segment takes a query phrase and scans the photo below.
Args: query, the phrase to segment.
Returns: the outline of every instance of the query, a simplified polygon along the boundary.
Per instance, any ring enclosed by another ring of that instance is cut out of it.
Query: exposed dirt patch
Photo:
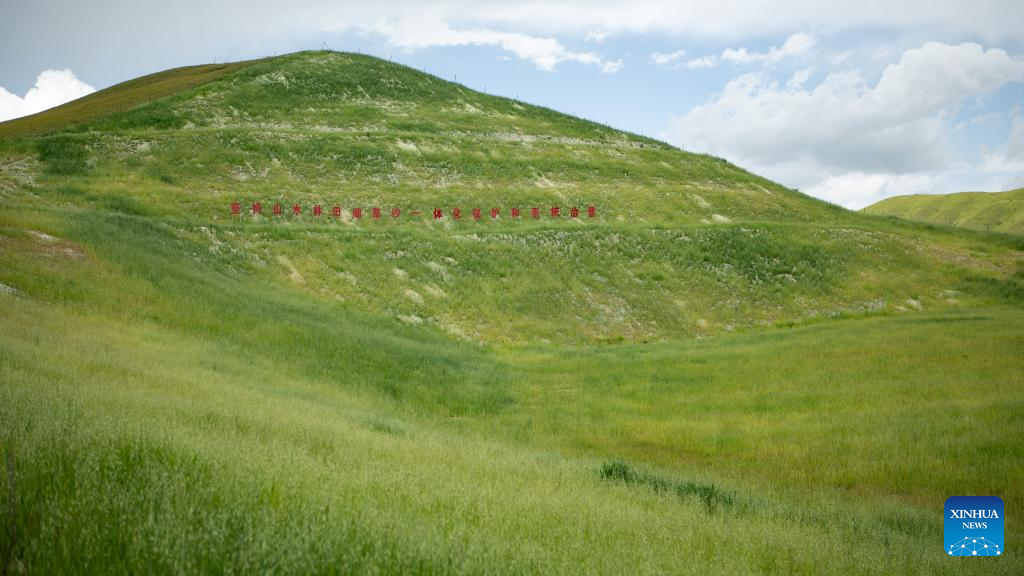
[[[280,264],[285,267],[289,274],[289,278],[295,283],[300,285],[305,284],[305,279],[301,274],[294,266],[287,257],[283,255],[279,255],[277,259]]]
[[[0,197],[4,197],[7,193],[18,189],[22,187],[34,185],[36,178],[40,171],[40,164],[37,159],[26,156],[15,156],[11,157],[0,158]]]
[[[0,283],[0,295],[8,295],[18,297],[24,297],[25,293],[18,289],[8,285]]]
[[[33,251],[46,257],[57,258],[62,258],[74,260],[82,260],[87,256],[81,246],[60,238],[35,230],[29,230],[28,234],[32,242]]]
[[[417,304],[421,305],[425,302],[422,297],[419,293],[415,291],[407,288],[404,292],[404,296],[413,302]]]

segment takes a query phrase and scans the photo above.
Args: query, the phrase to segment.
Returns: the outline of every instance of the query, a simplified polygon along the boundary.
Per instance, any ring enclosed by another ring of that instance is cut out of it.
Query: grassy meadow
[[[29,135],[0,128],[0,245],[0,562],[7,573],[740,574],[1019,573],[1024,470],[1024,242],[1017,236],[955,229],[848,212],[779,186],[725,162],[519,102],[497,98],[366,56],[313,52],[242,64],[174,93],[154,92],[129,110],[113,104],[87,119],[36,118],[51,131]],[[421,208],[597,205],[597,218],[471,220],[230,217],[232,201]],[[942,553],[942,503],[950,495],[998,495],[1006,503],[1006,555],[978,563]],[[107,102],[118,102],[128,86],[108,89]]]

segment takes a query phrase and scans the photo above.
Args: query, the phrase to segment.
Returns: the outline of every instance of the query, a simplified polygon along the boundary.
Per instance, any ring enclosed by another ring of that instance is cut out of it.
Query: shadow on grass
[[[708,513],[712,514],[722,511],[732,510],[735,504],[735,493],[723,490],[713,484],[704,484],[686,480],[677,480],[650,473],[638,471],[622,460],[614,460],[603,464],[600,470],[600,475],[603,480],[622,483],[628,486],[636,486],[645,488],[660,494],[671,494],[681,499],[698,498]]]

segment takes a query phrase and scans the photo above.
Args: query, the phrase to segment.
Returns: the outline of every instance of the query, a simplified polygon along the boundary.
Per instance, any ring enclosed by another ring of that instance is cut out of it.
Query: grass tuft
[[[605,480],[648,489],[660,494],[670,494],[682,499],[697,498],[709,514],[732,509],[735,503],[735,492],[724,490],[713,484],[701,483],[688,480],[679,480],[653,473],[638,471],[623,460],[617,459],[602,464],[600,471],[600,477]]]
[[[89,153],[87,146],[80,139],[70,135],[60,135],[37,140],[37,146],[40,160],[45,164],[45,173],[60,176],[82,176],[87,174],[89,169],[88,161]]]

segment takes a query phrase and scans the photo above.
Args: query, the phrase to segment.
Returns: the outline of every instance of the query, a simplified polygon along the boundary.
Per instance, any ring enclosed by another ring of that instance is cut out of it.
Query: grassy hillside
[[[686,153],[660,143],[543,109],[475,92],[407,68],[364,56],[313,51],[253,64],[200,86],[42,138],[1,140],[0,149],[6,167],[0,189],[31,181],[51,205],[118,211],[159,220],[210,250],[235,255],[232,266],[363,312],[400,319],[474,342],[613,342],[697,336],[828,316],[921,307],[928,309],[990,302],[990,294],[977,283],[1004,281],[1015,272],[1019,255],[1012,246],[984,243],[971,236],[923,234],[918,229],[854,214],[784,188],[716,158]],[[572,206],[596,209],[595,218],[568,216]],[[248,214],[254,202],[265,208],[262,217]],[[300,218],[289,215],[294,203],[305,209]],[[281,204],[284,216],[272,217],[272,205]],[[234,201],[246,217],[230,216]],[[444,219],[431,219],[434,208],[444,209]],[[559,219],[549,217],[553,205],[563,211]],[[481,221],[471,219],[472,208],[481,208]],[[373,206],[383,209],[379,221],[371,217]],[[354,207],[365,211],[362,219],[351,218]],[[325,210],[320,218],[311,213],[317,203]],[[457,222],[451,215],[456,207],[465,215]],[[330,216],[335,205],[343,217]]]
[[[190,66],[165,71],[134,79],[94,93],[46,111],[0,123],[0,138],[39,135],[56,131],[105,116],[115,112],[125,111],[149,102],[176,94],[193,87],[214,80],[259,61],[246,61],[233,63]]]
[[[1016,190],[996,193],[970,192],[940,195],[916,195],[900,196],[889,198],[863,209],[864,213],[892,216],[935,224],[955,226],[978,230],[1004,232],[1015,234],[1024,234],[1024,188]]]
[[[849,212],[776,185],[722,161],[529,105],[484,95],[413,70],[358,55],[309,52],[253,63],[202,84],[48,134],[0,139],[0,563],[11,573],[608,573],[1020,573],[1019,555],[971,563],[942,554],[942,501],[954,494],[998,494],[1013,511],[1023,499],[1024,241],[1011,236],[935,227]],[[596,206],[594,217],[510,217],[509,208]],[[231,202],[305,206],[302,216],[230,215]],[[1007,551],[1024,547],[1017,515],[1007,516]],[[311,215],[313,204],[345,206],[344,218]],[[403,217],[372,219],[372,207],[401,207]]]

